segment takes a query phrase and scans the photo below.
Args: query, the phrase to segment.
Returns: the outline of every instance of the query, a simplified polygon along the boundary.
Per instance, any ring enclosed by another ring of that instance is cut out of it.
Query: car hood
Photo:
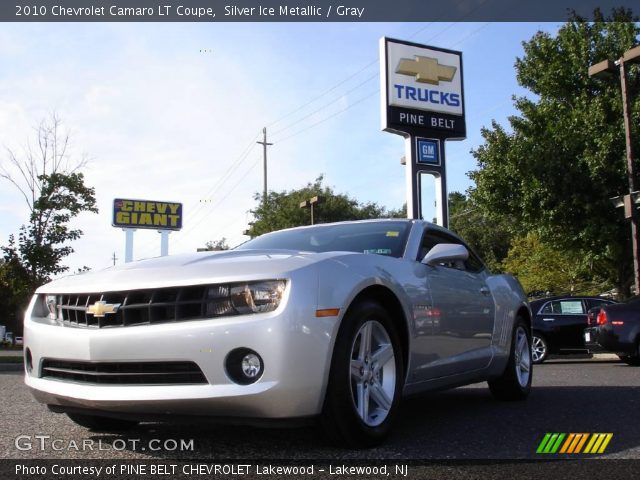
[[[293,271],[341,254],[337,252],[319,253],[284,250],[233,250],[235,251],[207,252],[160,257],[133,262],[99,271],[93,271],[61,278],[53,281],[39,288],[36,293],[86,293],[193,285],[211,283],[221,283],[252,280],[284,278]]]

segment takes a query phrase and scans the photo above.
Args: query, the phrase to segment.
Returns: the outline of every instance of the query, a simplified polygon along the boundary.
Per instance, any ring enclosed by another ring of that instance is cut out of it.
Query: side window
[[[589,307],[590,308],[605,306],[612,304],[613,302],[603,299],[588,299]]]
[[[541,313],[546,314],[569,314],[567,315],[583,314],[585,313],[584,306],[582,300],[557,300],[548,303],[544,306]]]
[[[428,252],[436,245],[442,243],[463,244],[457,239],[442,232],[432,231],[427,230],[424,234],[418,255],[417,261],[421,261]],[[473,252],[469,251],[469,258],[464,262],[449,262],[441,264],[443,266],[473,272],[481,272],[485,267],[481,261]]]

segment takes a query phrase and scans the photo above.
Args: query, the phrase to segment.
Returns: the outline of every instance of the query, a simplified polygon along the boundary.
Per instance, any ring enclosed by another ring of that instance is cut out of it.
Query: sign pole
[[[135,229],[124,228],[125,236],[125,263],[129,263],[129,262],[133,261],[133,245],[134,235]]]
[[[169,235],[170,231],[168,230],[159,230],[159,232],[161,236],[161,256],[166,256],[168,255],[169,245]]]

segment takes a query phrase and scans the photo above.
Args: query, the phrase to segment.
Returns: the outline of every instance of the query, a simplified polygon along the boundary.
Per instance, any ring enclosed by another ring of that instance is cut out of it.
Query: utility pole
[[[267,197],[267,146],[273,145],[273,143],[267,143],[267,130],[265,126],[263,129],[263,142],[258,141],[257,144],[263,145],[263,173],[264,177],[263,196],[263,203],[266,203]]]
[[[113,264],[115,267],[116,261],[119,259],[116,256],[115,251],[112,256]]]
[[[619,74],[622,100],[626,150],[627,175],[629,194],[611,199],[616,207],[624,206],[626,219],[630,220],[634,271],[634,286],[636,295],[640,294],[640,253],[639,216],[634,204],[638,202],[638,196],[640,192],[636,191],[636,180],[635,163],[632,141],[631,103],[627,83],[627,64],[640,63],[640,45],[625,52],[617,61],[605,60],[589,67],[588,73],[590,77],[604,76],[608,74]]]

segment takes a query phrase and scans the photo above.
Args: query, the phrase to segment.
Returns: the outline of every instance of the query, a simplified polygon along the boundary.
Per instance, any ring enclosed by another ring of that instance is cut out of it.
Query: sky
[[[465,192],[472,185],[466,173],[477,167],[470,151],[482,144],[481,129],[493,120],[504,125],[514,112],[512,96],[528,94],[517,85],[514,62],[523,52],[522,44],[540,30],[556,33],[561,23],[444,23],[152,23],[2,24],[0,40],[0,162],[8,168],[6,148],[20,154],[29,141],[35,142],[35,125],[55,112],[71,137],[70,160],[89,159],[83,171],[87,185],[95,188],[99,214],[82,213],[71,225],[84,231],[83,237],[72,244],[75,251],[65,262],[72,271],[83,266],[99,270],[124,260],[125,232],[111,226],[114,197],[183,202],[183,229],[169,236],[169,253],[193,252],[207,242],[225,237],[231,246],[241,243],[256,204],[254,193],[263,191],[262,146],[256,144],[266,126],[268,134],[268,189],[278,191],[300,188],[323,174],[325,184],[362,202],[375,202],[388,208],[399,208],[406,200],[403,137],[381,131],[378,51],[380,38],[386,36],[463,52],[467,140],[446,142],[448,190]],[[28,210],[18,190],[6,181],[0,181],[0,245],[28,219]],[[155,231],[137,230],[134,237],[134,260],[160,255],[160,235]],[[433,192],[425,192],[425,218],[430,218]]]

